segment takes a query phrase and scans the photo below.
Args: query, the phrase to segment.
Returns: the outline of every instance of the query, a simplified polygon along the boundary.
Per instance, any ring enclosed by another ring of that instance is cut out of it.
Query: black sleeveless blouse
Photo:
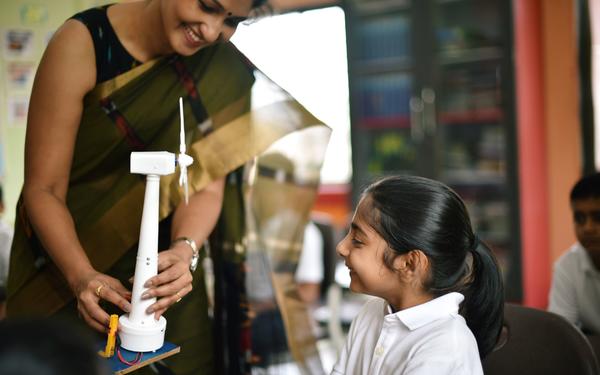
[[[76,14],[70,18],[81,21],[88,29],[91,35],[94,44],[96,64],[96,82],[97,84],[111,79],[141,64],[128,53],[119,40],[107,16],[107,8],[111,5],[106,5],[101,7],[92,8]]]

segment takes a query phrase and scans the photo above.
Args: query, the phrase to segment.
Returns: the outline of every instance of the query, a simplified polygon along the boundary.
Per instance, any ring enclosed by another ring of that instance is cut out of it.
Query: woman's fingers
[[[109,325],[104,325],[100,323],[91,317],[86,310],[86,309],[82,308],[84,309],[79,309],[80,317],[83,318],[87,325],[99,332],[103,333],[107,332],[108,326]]]
[[[147,313],[155,313],[155,319],[158,319],[169,307],[178,302],[191,292],[193,288],[191,284],[189,284],[181,289],[176,291],[170,295],[162,298],[152,305],[147,309]]]
[[[109,321],[110,319],[109,314],[104,311],[98,304],[95,304],[86,310],[92,320],[102,327],[102,332],[105,332],[109,325]]]
[[[149,314],[154,313],[156,320],[172,305],[178,302],[192,290],[192,285],[193,277],[189,269],[189,261],[185,259],[172,250],[168,250],[159,253],[158,266],[159,274],[148,279],[144,286],[146,289],[140,298],[145,299],[157,298],[158,300],[145,311]],[[109,298],[115,298],[113,303],[123,303],[115,295]]]
[[[100,299],[104,300],[118,307],[125,312],[131,311],[131,306],[130,302],[131,298],[131,292],[124,287],[119,280],[106,275],[102,275],[98,278],[100,284],[94,291],[95,295]]]
[[[145,286],[149,288],[154,288],[182,279],[183,281],[191,284],[193,278],[189,269],[189,265],[176,256],[173,255],[164,257],[162,261],[159,261],[159,274],[147,280]],[[159,296],[164,295],[159,293],[153,296]]]
[[[109,318],[108,314],[100,307],[98,303],[100,299],[94,294],[87,293],[87,294],[78,299],[78,310],[80,315],[90,327],[100,332],[106,332],[107,328],[108,328]],[[99,287],[98,289],[101,293],[103,288]]]
[[[131,311],[131,293],[116,279],[100,273],[96,273],[81,280],[76,296],[80,315],[90,327],[100,332],[107,332],[109,321],[109,315],[100,305],[101,300],[106,301],[120,308],[126,312]]]
[[[172,272],[168,270],[158,275],[160,277],[153,278],[151,286],[146,290],[142,296],[143,299],[171,296],[177,292],[183,290],[189,286],[191,288],[193,278],[187,268],[186,271],[182,273],[176,272]],[[162,275],[166,273],[169,275]]]
[[[131,291],[124,287],[121,283],[121,282],[116,279],[112,279],[115,281],[109,284],[113,290],[126,299],[129,300],[131,299]]]
[[[154,316],[155,320],[158,320],[162,314],[163,315],[166,312],[167,308],[162,308],[162,309],[155,311]]]
[[[127,291],[118,290],[108,285],[104,288],[102,288],[100,293],[99,298],[104,300],[118,307],[125,312],[131,312],[131,303],[124,295]]]

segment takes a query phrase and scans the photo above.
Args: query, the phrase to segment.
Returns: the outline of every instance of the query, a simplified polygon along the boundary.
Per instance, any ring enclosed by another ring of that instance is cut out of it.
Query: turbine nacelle
[[[132,152],[130,158],[130,173],[134,174],[155,175],[169,175],[175,172],[176,166],[176,158],[175,154],[165,151],[158,151],[154,152],[150,151],[143,151],[141,152]]]

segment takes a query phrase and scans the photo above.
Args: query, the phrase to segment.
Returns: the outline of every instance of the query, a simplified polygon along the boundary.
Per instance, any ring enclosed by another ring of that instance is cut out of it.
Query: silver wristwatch
[[[178,242],[184,242],[188,245],[189,245],[192,251],[192,257],[191,259],[189,268],[191,272],[195,271],[198,265],[199,257],[199,250],[197,245],[195,241],[194,240],[187,237],[181,237],[174,239],[171,244],[172,245]]]

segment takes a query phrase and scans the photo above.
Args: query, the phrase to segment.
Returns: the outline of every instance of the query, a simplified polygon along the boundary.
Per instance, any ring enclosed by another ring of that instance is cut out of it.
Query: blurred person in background
[[[6,312],[6,285],[8,277],[10,257],[10,252],[13,236],[13,228],[0,217],[0,319],[4,319]],[[3,197],[3,190],[0,185],[0,216],[3,215],[5,209]]]
[[[570,202],[573,218],[574,229],[577,241],[554,263],[552,283],[550,293],[548,310],[563,316],[572,323],[579,327],[583,332],[598,335],[600,334],[600,173],[596,172],[581,178],[573,187],[570,194]]]

